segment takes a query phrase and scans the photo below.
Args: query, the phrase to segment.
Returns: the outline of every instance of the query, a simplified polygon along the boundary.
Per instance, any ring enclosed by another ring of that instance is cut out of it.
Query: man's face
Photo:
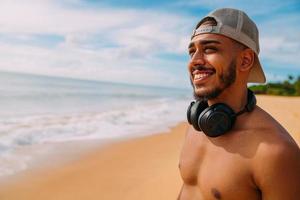
[[[236,74],[236,68],[235,55],[236,57],[234,42],[230,39],[224,36],[215,34],[201,34],[193,38],[189,46],[190,62],[189,60],[188,68],[190,75],[191,82],[194,89],[194,95],[196,99],[211,99],[215,98],[225,89],[235,82]]]

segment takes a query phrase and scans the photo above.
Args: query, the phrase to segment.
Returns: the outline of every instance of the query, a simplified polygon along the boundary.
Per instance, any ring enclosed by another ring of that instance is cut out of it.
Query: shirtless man
[[[205,100],[209,106],[219,103],[225,103],[236,113],[242,110],[246,111],[237,116],[232,128],[217,137],[211,137],[207,134],[197,130],[197,121],[188,129],[180,158],[179,167],[183,182],[183,186],[177,199],[182,200],[214,200],[218,199],[227,200],[300,200],[300,152],[299,147],[284,128],[266,112],[254,104],[250,110],[245,109],[250,94],[247,90],[247,82],[265,82],[265,77],[258,58],[259,49],[257,28],[255,24],[244,12],[233,9],[220,9],[211,13],[199,22],[192,36],[189,48],[190,60],[188,64],[188,68],[196,100]]]

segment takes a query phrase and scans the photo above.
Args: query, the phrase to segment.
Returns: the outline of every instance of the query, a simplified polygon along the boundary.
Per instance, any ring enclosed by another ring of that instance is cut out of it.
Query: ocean
[[[155,133],[167,130],[181,121],[186,120],[186,109],[189,103],[192,98],[191,91],[184,89],[167,88],[124,84],[56,77],[52,77],[17,73],[4,72],[0,72],[0,173],[0,177],[14,174],[27,168],[35,159],[36,154],[27,150],[31,147],[39,147],[38,152],[52,151],[50,144],[61,143],[70,141],[99,140],[130,137],[136,137]]]

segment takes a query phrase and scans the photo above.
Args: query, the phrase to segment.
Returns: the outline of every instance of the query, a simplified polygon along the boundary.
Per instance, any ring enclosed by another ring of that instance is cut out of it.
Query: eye
[[[218,50],[217,49],[216,47],[205,47],[203,51],[205,52],[203,53],[211,54],[209,53],[214,53]]]
[[[195,50],[191,49],[190,48],[189,53],[190,57],[194,57],[193,56],[195,52]]]

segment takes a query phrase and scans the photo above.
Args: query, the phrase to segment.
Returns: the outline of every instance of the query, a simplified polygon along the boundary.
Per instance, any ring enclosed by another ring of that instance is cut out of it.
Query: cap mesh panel
[[[220,10],[216,12],[213,14],[217,17],[221,17],[224,25],[227,25],[235,29],[236,29],[238,20],[237,21],[238,17],[238,12],[237,12],[233,10]],[[225,16],[231,16],[229,17],[223,17]]]
[[[253,29],[255,26],[255,24],[251,21],[247,15],[243,14],[243,18],[244,22],[242,26],[241,31],[247,35],[255,41],[258,41],[258,31],[253,31]]]

